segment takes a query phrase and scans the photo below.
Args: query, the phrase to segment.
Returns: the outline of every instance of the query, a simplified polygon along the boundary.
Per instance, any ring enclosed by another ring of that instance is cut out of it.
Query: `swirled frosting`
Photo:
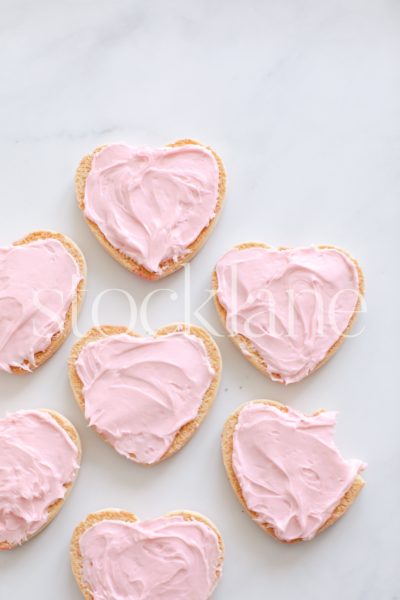
[[[30,371],[28,362],[34,366],[36,353],[44,350],[49,346],[53,336],[63,329],[66,316],[76,292],[78,284],[82,278],[78,264],[61,242],[50,238],[31,242],[27,244],[0,248],[0,369],[10,372],[10,367],[20,367]]]
[[[181,427],[196,417],[205,395],[215,375],[204,344],[198,336],[181,332],[146,338],[124,334],[112,335],[85,345],[76,362],[76,370],[83,384],[84,412],[89,422],[120,454],[140,462],[150,464],[159,460],[169,448]]]
[[[66,485],[72,482],[78,469],[79,451],[63,428],[47,412],[31,410],[33,411],[19,411],[0,419],[0,541],[15,545],[22,543],[47,523],[49,507],[58,500],[64,498],[66,491]]]
[[[233,248],[218,261],[216,268],[218,285],[217,299],[226,311],[226,327],[231,335],[240,334],[249,340],[262,359],[272,379],[280,381],[286,384],[300,381],[319,365],[333,345],[343,334],[355,310],[359,296],[359,278],[355,264],[342,252],[335,249],[305,248],[282,250],[267,249],[262,247],[251,247],[244,249]],[[241,348],[245,355],[250,355],[249,349],[242,343]]]
[[[169,516],[153,520],[133,523],[114,520],[103,520],[86,530],[80,538],[79,545],[82,558],[82,579],[89,586],[95,600],[208,600],[220,576],[221,553],[216,533],[204,523],[196,520],[187,520],[179,516]]]
[[[133,148],[124,144],[113,144],[107,146],[93,156],[91,169],[86,181],[84,204],[84,215],[96,224],[107,239],[113,246],[151,272],[161,272],[163,260],[179,258],[189,252],[188,248],[214,216],[218,197],[219,170],[216,160],[211,152],[203,146],[191,144],[176,147],[152,148]]]
[[[257,515],[257,522],[268,524],[280,540],[288,542],[299,539],[311,540],[333,513],[343,497],[352,485],[357,475],[367,465],[356,459],[344,460],[334,445],[333,436],[337,413],[326,411],[309,417],[289,408],[285,412],[273,406],[262,403],[251,402],[240,411],[233,437],[232,465],[247,507]]]

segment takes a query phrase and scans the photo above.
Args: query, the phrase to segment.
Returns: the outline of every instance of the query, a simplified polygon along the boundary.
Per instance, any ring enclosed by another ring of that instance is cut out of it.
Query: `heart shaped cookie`
[[[71,543],[71,561],[73,573],[86,600],[102,599],[137,600],[145,598],[157,600],[205,600],[209,599],[221,575],[223,560],[223,543],[219,531],[208,519],[196,513],[185,511],[174,512],[153,520],[141,521],[131,512],[109,509],[91,514],[75,528]]]
[[[247,359],[272,380],[287,384],[299,381],[324,364],[338,348],[347,335],[359,310],[364,292],[364,281],[362,272],[356,260],[344,251],[331,246],[271,249],[264,244],[248,243],[237,246],[224,255],[217,263],[212,282],[217,310],[231,337]]]
[[[364,481],[359,474],[367,465],[356,459],[344,460],[332,441],[337,413],[320,411],[311,416],[307,416],[276,402],[260,400],[243,404],[226,422],[222,437],[222,448],[224,463],[230,482],[240,501],[251,517],[269,534],[281,542],[290,543],[309,540],[338,520],[348,509],[364,485]]]
[[[0,370],[19,374],[30,372],[45,362],[62,344],[71,331],[74,313],[79,309],[83,299],[86,269],[85,260],[77,246],[68,238],[62,234],[46,231],[35,231],[9,247],[0,249]]]
[[[92,329],[72,347],[69,363],[70,380],[75,397],[89,424],[119,453],[136,462],[148,465],[156,463],[169,457],[186,444],[206,415],[217,393],[221,369],[221,359],[218,347],[206,331],[193,325],[176,324],[161,328],[153,337],[142,337],[122,327],[106,326]]]
[[[212,149],[191,140],[181,140],[162,148],[136,148],[123,144],[111,144],[98,148],[82,159],[76,173],[76,192],[79,205],[89,226],[97,238],[116,260],[132,272],[148,279],[158,279],[176,271],[192,258],[202,246],[212,229],[221,210],[225,193],[226,177],[222,161]]]
[[[56,411],[41,409],[39,410],[19,411],[0,419],[0,550],[8,550],[25,542],[37,534],[49,524],[60,510],[72,486],[79,468],[81,456],[81,447],[78,435],[72,424]]]

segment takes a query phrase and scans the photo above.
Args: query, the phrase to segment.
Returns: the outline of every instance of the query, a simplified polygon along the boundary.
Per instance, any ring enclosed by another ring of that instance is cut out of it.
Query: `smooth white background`
[[[224,575],[214,597],[218,600],[299,599],[392,600],[400,598],[398,571],[399,549],[400,458],[398,372],[398,246],[400,170],[400,3],[394,0],[153,1],[112,0],[58,1],[1,0],[0,41],[1,104],[0,121],[1,178],[0,242],[5,245],[35,229],[55,229],[72,237],[84,252],[88,262],[87,297],[78,323],[83,332],[92,325],[91,309],[95,296],[106,288],[122,288],[133,295],[139,307],[145,295],[161,286],[175,291],[158,293],[151,302],[151,327],[184,318],[184,277],[181,271],[159,284],[141,281],[114,262],[98,244],[86,226],[74,200],[73,172],[81,156],[99,144],[115,141],[159,145],[187,136],[212,145],[224,159],[230,183],[225,207],[215,231],[191,267],[191,319],[198,324],[194,308],[206,299],[215,260],[235,243],[259,239],[273,245],[337,244],[357,256],[366,274],[367,312],[359,317],[354,332],[361,335],[347,341],[329,364],[305,381],[286,388],[263,378],[224,337],[218,339],[224,362],[223,380],[215,405],[193,440],[176,457],[148,470],[124,460],[87,428],[69,388],[65,363],[75,336],[41,369],[25,378],[0,373],[0,415],[23,408],[50,407],[63,412],[77,426],[83,442],[83,464],[76,486],[57,519],[39,536],[15,551],[0,554],[0,599],[76,600],[81,597],[69,568],[68,545],[73,528],[88,512],[112,505],[129,509],[147,519],[181,507],[205,513],[219,526],[227,545]],[[218,443],[225,418],[241,403],[254,398],[273,398],[309,413],[321,407],[340,410],[336,439],[343,454],[367,460],[366,487],[352,509],[338,524],[311,542],[285,547],[266,536],[243,512],[226,479]],[[103,323],[128,324],[128,305],[120,291],[105,295],[100,312]],[[201,313],[215,327],[220,327],[212,304],[206,304]]]

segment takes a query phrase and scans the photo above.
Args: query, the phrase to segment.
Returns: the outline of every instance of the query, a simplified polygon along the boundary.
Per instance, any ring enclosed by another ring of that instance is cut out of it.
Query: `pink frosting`
[[[258,247],[252,247],[245,249],[232,249],[219,260],[216,269],[218,284],[217,298],[226,311],[226,327],[231,335],[241,334],[249,340],[262,358],[272,379],[288,384],[299,381],[309,374],[325,357],[328,351],[345,330],[356,307],[359,291],[359,279],[355,264],[343,253],[335,249],[303,248],[280,251]],[[243,343],[242,351],[248,355],[248,351]]]
[[[0,420],[0,542],[7,542],[13,545],[21,544],[30,536],[34,535],[48,521],[48,508],[58,500],[64,498],[66,491],[65,485],[71,483],[78,469],[79,451],[63,428],[47,412],[31,410],[13,413]]]
[[[34,365],[34,353],[45,350],[49,345],[53,336],[63,329],[66,315],[76,292],[78,284],[82,278],[78,264],[62,243],[55,239],[43,239],[26,244],[0,248],[0,369],[10,371],[10,366],[19,367],[30,370],[26,361]]]
[[[188,247],[208,224],[214,215],[218,197],[219,169],[213,154],[203,146],[191,145],[153,149],[149,148],[133,148],[124,144],[111,144],[94,155],[91,169],[86,181],[84,215],[97,225],[109,242],[123,253],[152,272],[161,272],[163,260],[176,259],[189,252]]]
[[[214,374],[204,343],[195,335],[178,332],[149,338],[135,337],[127,334],[113,335],[88,344],[82,349],[76,362],[77,372],[83,384],[83,393],[85,404],[85,415],[91,425],[121,454],[138,462],[150,464],[161,459],[170,446],[180,428],[196,417],[204,396],[212,381]]]
[[[92,526],[83,533],[79,542],[82,559],[82,575],[84,582],[88,584],[95,600],[208,600],[220,576],[219,562],[222,558],[216,533],[204,523],[196,520],[187,521],[180,516],[168,516],[149,521],[132,523],[114,520],[103,520]]]
[[[232,465],[247,507],[256,513],[258,522],[270,525],[280,541],[289,542],[298,539],[311,540],[329,518],[353,483],[357,475],[367,466],[357,459],[344,460],[334,445],[333,436],[337,413],[325,412],[312,416],[306,416],[290,408],[287,413],[273,406],[251,401],[240,412],[233,439]]]

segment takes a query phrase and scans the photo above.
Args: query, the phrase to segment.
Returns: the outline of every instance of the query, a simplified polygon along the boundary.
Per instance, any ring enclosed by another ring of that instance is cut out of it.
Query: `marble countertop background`
[[[400,548],[400,410],[398,389],[400,128],[400,3],[396,0],[240,0],[230,1],[36,0],[0,0],[0,154],[0,244],[7,244],[34,229],[57,229],[72,237],[81,247],[88,261],[88,293],[79,323],[83,332],[92,325],[91,308],[96,295],[109,287],[100,308],[102,322],[125,324],[129,311],[121,289],[130,291],[139,307],[147,294],[158,287],[167,289],[153,296],[152,327],[184,318],[184,274],[177,273],[159,285],[136,279],[111,259],[91,235],[74,203],[73,172],[81,156],[99,144],[114,141],[159,145],[187,136],[212,145],[225,160],[229,186],[226,205],[213,236],[191,265],[191,320],[199,324],[199,313],[217,328],[218,320],[211,303],[195,311],[206,300],[214,261],[228,248],[242,241],[261,240],[273,245],[335,244],[348,249],[360,261],[366,275],[367,311],[359,317],[355,332],[329,364],[307,380],[286,388],[264,379],[225,338],[218,339],[225,365],[220,392],[211,413],[189,445],[164,464],[146,470],[127,462],[87,429],[70,391],[65,366],[73,335],[51,361],[29,377],[0,376],[0,417],[9,411],[45,406],[62,411],[77,427],[83,441],[83,464],[76,486],[59,516],[42,534],[18,550],[0,555],[0,599],[78,600],[80,596],[69,568],[68,543],[75,524],[91,511],[112,505],[132,510],[145,519],[182,507],[206,513],[220,528],[227,546],[224,574],[214,600],[301,600],[394,600],[400,598],[399,562]],[[322,406],[340,411],[336,441],[343,454],[367,460],[366,487],[346,517],[311,543],[282,546],[269,538],[244,514],[226,479],[219,449],[219,436],[226,417],[242,402],[256,398],[272,398],[309,413]]]

